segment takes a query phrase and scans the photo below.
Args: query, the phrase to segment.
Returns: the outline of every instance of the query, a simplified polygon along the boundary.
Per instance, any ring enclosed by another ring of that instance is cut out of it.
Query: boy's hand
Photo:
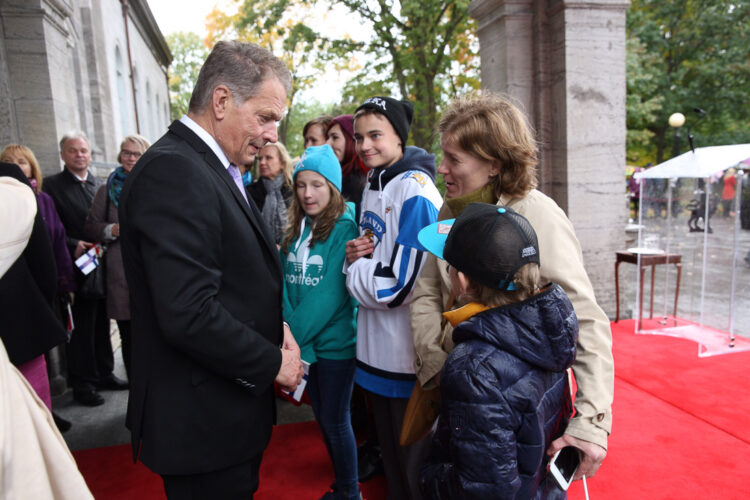
[[[355,239],[346,242],[346,258],[350,265],[360,258],[372,254],[374,250],[374,244],[369,237],[363,235]]]

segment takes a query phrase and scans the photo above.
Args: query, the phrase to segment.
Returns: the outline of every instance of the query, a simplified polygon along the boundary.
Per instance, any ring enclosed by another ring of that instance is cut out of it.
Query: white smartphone
[[[566,446],[555,453],[550,462],[550,472],[562,490],[567,491],[580,464],[581,458],[579,450],[572,446]]]

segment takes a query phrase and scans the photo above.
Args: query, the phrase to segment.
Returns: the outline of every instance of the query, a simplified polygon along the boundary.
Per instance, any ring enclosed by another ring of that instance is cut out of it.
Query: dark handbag
[[[104,253],[102,251],[102,255],[99,259],[99,266],[84,277],[78,289],[78,295],[91,299],[101,299],[106,297],[106,271],[103,257]]]
[[[99,261],[99,265],[92,271],[84,277],[78,289],[78,295],[90,299],[102,299],[106,297],[106,275],[104,254],[107,248],[102,242],[101,244],[102,248],[101,253],[98,257]],[[102,221],[107,221],[107,210],[109,201],[105,200]]]

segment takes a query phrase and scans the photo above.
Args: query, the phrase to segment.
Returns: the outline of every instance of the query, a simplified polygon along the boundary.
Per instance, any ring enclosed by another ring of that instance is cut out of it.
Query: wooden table
[[[615,322],[619,321],[620,308],[619,303],[619,267],[620,263],[624,262],[638,265],[638,259],[640,255],[640,265],[639,267],[640,275],[638,295],[639,307],[638,327],[640,330],[643,314],[643,295],[644,277],[647,267],[651,267],[650,317],[653,318],[654,284],[655,265],[674,264],[677,272],[673,314],[676,318],[681,278],[681,254],[671,254],[662,253],[658,254],[648,253],[636,253],[628,251],[616,251],[615,274],[616,304],[616,317]]]

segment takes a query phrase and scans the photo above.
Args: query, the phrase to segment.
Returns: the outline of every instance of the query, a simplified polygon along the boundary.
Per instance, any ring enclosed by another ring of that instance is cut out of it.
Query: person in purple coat
[[[28,147],[17,144],[8,144],[0,153],[0,161],[17,164],[28,179],[36,196],[37,202],[51,241],[57,270],[58,282],[58,293],[67,295],[75,290],[75,285],[71,258],[66,246],[66,234],[65,229],[56,210],[53,199],[46,193],[42,191],[42,174],[37,160],[34,154]]]

